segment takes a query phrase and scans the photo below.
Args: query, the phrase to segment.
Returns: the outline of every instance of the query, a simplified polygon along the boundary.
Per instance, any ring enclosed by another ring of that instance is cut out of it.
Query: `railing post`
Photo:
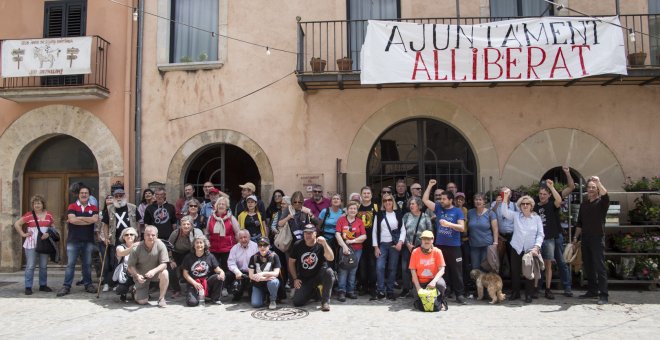
[[[305,49],[304,38],[305,34],[304,33],[301,24],[301,18],[302,17],[298,16],[296,18],[298,30],[297,31],[298,46],[297,47],[297,71],[301,73],[304,72],[304,47]]]

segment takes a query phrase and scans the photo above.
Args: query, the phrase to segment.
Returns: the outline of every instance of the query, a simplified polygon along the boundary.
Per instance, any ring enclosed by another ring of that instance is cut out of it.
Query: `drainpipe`
[[[620,0],[615,0],[615,4],[616,14],[618,16],[620,16]]]
[[[138,0],[138,29],[136,43],[136,82],[135,117],[135,200],[136,204],[141,198],[141,144],[142,120],[142,114],[141,110],[142,104],[142,74],[143,46],[142,46],[144,30],[144,0]]]

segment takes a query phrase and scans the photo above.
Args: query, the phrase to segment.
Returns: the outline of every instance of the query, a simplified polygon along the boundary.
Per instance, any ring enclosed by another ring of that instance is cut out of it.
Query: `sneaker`
[[[530,303],[534,300],[532,300],[532,296],[526,296],[524,300],[525,303]]]
[[[598,305],[603,305],[608,304],[608,297],[604,296],[601,297],[600,296],[597,302]]]
[[[587,299],[598,298],[598,294],[591,292],[585,292],[587,293],[578,296],[579,299]]]
[[[509,298],[510,301],[514,301],[519,299],[521,298],[520,293],[512,293]]]
[[[277,307],[276,301],[271,301],[268,308],[270,309],[268,310],[275,310]]]
[[[158,307],[163,308],[167,307],[167,304],[165,298],[162,298],[158,300]]]
[[[109,283],[108,285],[107,283],[103,285],[102,292],[108,292],[110,290]]]
[[[354,292],[349,292],[345,294],[348,299],[354,299],[352,300],[358,299],[358,297],[356,293]]]
[[[51,292],[53,291],[50,287],[46,286],[40,286],[39,289],[39,291],[44,292]]]
[[[32,288],[25,288],[25,295],[32,295],[33,293]]]
[[[410,294],[410,290],[408,289],[403,289],[400,294],[399,297],[403,298],[407,298],[411,296]]]
[[[555,298],[554,294],[552,292],[550,289],[545,289],[545,298],[546,298],[550,300],[554,300]]]
[[[538,299],[539,297],[539,290],[536,288],[535,288],[532,293],[531,298],[534,299]]]
[[[381,292],[377,292],[376,297],[379,300],[381,300],[385,298],[386,296],[386,294]]]
[[[223,288],[222,291],[221,295],[223,296],[221,297],[226,297],[228,296],[228,292],[226,288]]]
[[[387,298],[388,300],[395,301],[396,299],[396,295],[393,293],[387,293]]]
[[[82,278],[81,280],[76,282],[76,286],[80,286],[84,284],[84,280]]]
[[[59,297],[61,297],[69,294],[70,292],[70,288],[66,286],[64,286],[57,292],[56,296]]]
[[[565,290],[563,294],[566,297],[573,297],[573,295],[572,291],[568,290]]]
[[[458,304],[467,305],[468,303],[464,296],[462,295],[458,295],[456,298],[456,300]]]
[[[214,301],[214,304],[218,305],[222,305],[223,304],[221,300],[219,299],[218,299]]]
[[[337,300],[341,302],[345,302],[346,300],[346,294],[342,291],[341,290],[338,294],[338,296]]]
[[[321,310],[325,312],[330,311],[330,306],[328,302],[323,302],[321,308]]]
[[[127,301],[127,294],[121,294],[120,297],[120,301],[125,302]]]
[[[97,293],[97,289],[92,285],[88,285],[86,286],[85,287],[85,291],[88,293]]]

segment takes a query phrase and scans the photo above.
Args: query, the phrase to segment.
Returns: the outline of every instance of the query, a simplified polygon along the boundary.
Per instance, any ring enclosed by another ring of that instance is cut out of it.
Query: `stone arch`
[[[26,112],[10,125],[0,137],[0,151],[3,160],[0,164],[1,192],[2,203],[1,207],[0,224],[2,228],[0,239],[2,243],[0,258],[0,269],[16,269],[20,266],[21,258],[20,251],[21,245],[20,238],[13,230],[13,222],[21,213],[21,197],[23,190],[23,174],[28,158],[38,145],[50,138],[57,135],[69,135],[81,141],[91,150],[97,160],[100,188],[110,188],[112,177],[123,177],[124,162],[120,146],[111,131],[100,119],[90,112],[78,107],[67,105],[48,105]]]
[[[539,181],[541,177],[548,169],[566,164],[575,169],[586,177],[595,175],[600,177],[606,187],[612,189],[621,187],[625,178],[621,165],[614,154],[604,143],[594,136],[584,131],[568,128],[553,128],[540,131],[530,136],[517,146],[508,159],[504,167],[502,178],[502,183],[511,186],[528,185]]]
[[[222,129],[216,129],[202,132],[188,139],[175,153],[170,163],[167,174],[167,196],[173,198],[179,196],[179,186],[184,182],[185,170],[195,157],[206,145],[223,143],[234,145],[245,151],[255,162],[259,170],[261,178],[261,186],[260,190],[262,198],[270,198],[271,194],[274,189],[274,177],[272,167],[268,158],[264,150],[253,140],[247,136],[237,131]]]
[[[347,176],[347,192],[358,192],[365,182],[366,168],[370,150],[382,132],[397,123],[413,118],[429,118],[442,121],[453,127],[463,135],[470,145],[475,155],[479,177],[485,178],[487,183],[490,176],[495,180],[499,177],[499,167],[494,145],[483,125],[469,112],[452,103],[442,100],[431,98],[416,97],[397,100],[390,103],[373,113],[361,127],[358,131],[350,147],[346,168]],[[481,179],[477,185],[481,188]]]

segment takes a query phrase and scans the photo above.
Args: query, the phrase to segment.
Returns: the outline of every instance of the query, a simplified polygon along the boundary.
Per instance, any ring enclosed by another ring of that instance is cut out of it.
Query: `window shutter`
[[[57,2],[47,2],[45,5],[44,38],[59,37],[63,36],[64,32],[64,22],[65,4]]]
[[[86,12],[86,0],[74,0],[72,1],[61,1],[45,2],[44,30],[44,38],[54,37],[77,36],[85,36]]]

